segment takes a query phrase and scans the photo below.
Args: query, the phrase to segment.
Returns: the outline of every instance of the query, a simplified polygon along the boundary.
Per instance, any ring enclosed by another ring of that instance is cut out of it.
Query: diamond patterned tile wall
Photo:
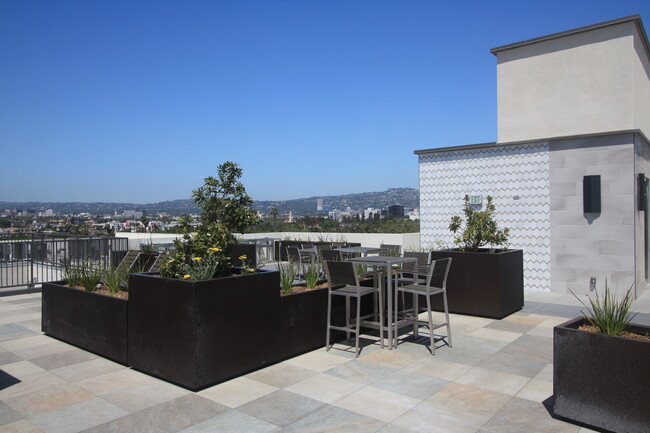
[[[464,195],[493,196],[496,209],[496,218],[501,227],[510,227],[509,247],[524,250],[524,272],[525,288],[533,290],[550,291],[551,284],[550,263],[550,227],[549,146],[548,142],[520,145],[500,145],[462,150],[436,151],[420,155],[419,163],[420,183],[420,215],[421,219],[420,238],[421,247],[435,249],[442,245],[452,246],[453,236],[448,227],[452,215],[461,215]]]

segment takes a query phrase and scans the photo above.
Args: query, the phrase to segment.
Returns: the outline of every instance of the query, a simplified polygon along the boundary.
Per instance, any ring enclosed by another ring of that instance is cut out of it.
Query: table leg
[[[388,316],[387,320],[388,330],[388,349],[391,350],[393,349],[393,304],[392,299],[393,295],[392,293],[393,289],[392,274],[391,270],[392,266],[389,264],[387,267],[387,285],[386,283],[387,291],[386,296],[388,303],[387,311]]]

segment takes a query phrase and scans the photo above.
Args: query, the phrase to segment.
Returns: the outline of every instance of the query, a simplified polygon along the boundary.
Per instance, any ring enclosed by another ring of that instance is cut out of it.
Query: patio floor
[[[456,315],[451,318],[454,347],[440,346],[433,358],[425,346],[404,336],[397,350],[380,350],[377,341],[368,340],[359,358],[355,360],[347,345],[338,345],[329,352],[320,349],[195,393],[127,368],[44,335],[40,331],[41,295],[36,293],[0,297],[0,432],[273,432],[446,432],[587,432],[592,430],[552,418],[543,402],[552,396],[552,327],[579,314],[579,303],[570,295],[526,292],[525,309],[502,320]],[[633,304],[641,322],[650,323],[650,290]]]

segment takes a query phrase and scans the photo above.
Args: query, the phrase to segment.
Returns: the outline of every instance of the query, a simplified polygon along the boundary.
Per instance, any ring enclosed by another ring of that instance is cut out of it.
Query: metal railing
[[[102,267],[117,266],[128,251],[128,238],[31,234],[9,235],[0,235],[0,288],[8,287],[27,286],[32,287],[43,282],[55,281],[63,279],[63,267],[65,263],[74,264],[85,263],[95,267]]]

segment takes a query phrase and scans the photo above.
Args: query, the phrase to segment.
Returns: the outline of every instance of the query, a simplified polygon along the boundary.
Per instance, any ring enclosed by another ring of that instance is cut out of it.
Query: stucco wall
[[[650,216],[646,212],[638,210],[637,202],[639,192],[638,185],[635,181],[635,209],[634,213],[635,225],[635,249],[636,279],[635,294],[638,295],[647,289],[647,281],[645,273],[646,260],[648,260],[645,251],[645,233],[644,220]],[[639,173],[644,173],[646,177],[650,177],[650,144],[637,134],[634,138],[635,164],[635,177]],[[650,220],[648,225],[650,227]]]
[[[615,25],[522,46],[497,52],[498,139],[500,143],[642,128],[648,127],[648,93],[634,94],[641,88],[647,87],[639,71],[639,54],[643,54],[643,61],[648,62],[642,47],[635,47],[634,37],[638,35],[634,21],[629,21]]]
[[[453,235],[448,228],[452,215],[461,215],[464,195],[493,195],[496,210],[496,218],[501,227],[510,227],[510,248],[522,249],[524,253],[524,276],[526,289],[549,291],[551,279],[550,267],[549,174],[549,153],[548,142],[521,145],[493,146],[474,149],[434,152],[421,154],[419,160],[420,186],[420,242],[423,248],[438,249],[440,244],[453,246]]]
[[[621,290],[627,290],[635,279],[635,230],[634,133],[617,135],[555,141],[550,143],[551,262],[552,290],[558,292],[589,293],[589,278],[596,277],[598,290],[603,289],[606,278],[610,287]],[[602,212],[598,214],[584,214],[583,209],[583,179],[584,175],[601,175],[601,200]]]

